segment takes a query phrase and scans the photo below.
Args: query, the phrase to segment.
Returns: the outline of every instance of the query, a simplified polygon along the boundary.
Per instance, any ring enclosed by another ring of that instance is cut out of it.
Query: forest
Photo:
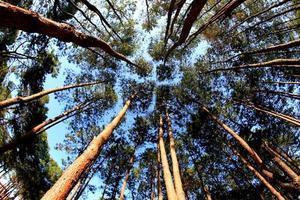
[[[300,200],[300,4],[299,0],[67,0],[0,0],[0,199],[7,200],[146,200],[274,200]]]

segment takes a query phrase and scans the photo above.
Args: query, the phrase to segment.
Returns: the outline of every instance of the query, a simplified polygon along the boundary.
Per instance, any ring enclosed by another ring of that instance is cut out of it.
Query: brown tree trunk
[[[158,141],[157,148],[157,170],[156,168],[157,172],[156,170],[157,176],[157,199],[159,200],[163,200],[163,197],[161,185],[161,177],[160,173],[161,165],[161,161],[160,154],[159,143]]]
[[[205,185],[203,189],[204,191],[206,200],[212,200],[212,197],[210,192],[207,186]]]
[[[185,42],[186,38],[187,38],[194,23],[197,19],[197,18],[207,1],[208,0],[193,0],[193,1],[191,4],[191,8],[185,20],[184,19],[182,30],[180,34],[179,39],[168,51],[166,54],[166,59],[168,56],[173,50]]]
[[[281,158],[281,156],[271,149],[266,142],[265,142],[263,146],[273,157],[274,162],[292,179],[294,183],[300,185],[299,180],[300,182],[300,178],[298,174],[284,162]]]
[[[177,200],[177,196],[174,187],[171,174],[170,171],[166,153],[165,146],[163,139],[163,121],[162,116],[160,113],[159,122],[159,131],[158,136],[160,153],[162,165],[164,179],[166,187],[167,194],[168,200]]]
[[[64,171],[62,175],[52,187],[45,194],[42,199],[45,200],[56,200],[65,199],[79,179],[82,174],[89,165],[96,160],[101,151],[103,145],[107,142],[113,131],[117,126],[123,118],[130,105],[131,101],[135,95],[132,95],[130,99],[126,101],[125,105],[115,118],[114,118],[112,122],[106,126],[104,130],[96,137],[92,140],[84,152]]]
[[[119,199],[122,200],[124,200],[125,191],[126,189],[126,185],[128,181],[130,174],[131,169],[133,164],[134,158],[134,157],[133,155],[130,159],[129,164],[130,165],[126,172],[126,175],[121,188],[120,197]]]
[[[300,99],[300,95],[299,94],[295,94],[286,92],[279,91],[267,90],[255,90],[255,92],[263,93],[267,93],[268,95],[268,93],[277,95],[290,98],[297,99],[299,100]]]
[[[276,84],[293,84],[300,85],[300,82],[291,82],[277,81],[263,81],[259,83],[261,83]]]
[[[173,173],[175,188],[178,200],[185,200],[185,195],[182,184],[180,173],[179,164],[177,158],[176,150],[175,146],[175,142],[171,124],[171,122],[168,111],[166,108],[166,119],[168,127],[168,131],[170,148],[170,152],[172,161]]]
[[[267,181],[268,180],[264,178],[263,175],[259,174],[261,173],[255,169],[241,154],[228,143],[226,143],[229,147],[239,158],[247,167],[262,183],[266,186],[273,195],[277,197],[277,199],[281,200],[285,200],[285,198]]]
[[[212,24],[218,20],[222,18],[224,18],[228,16],[233,10],[242,4],[245,0],[232,0],[227,3],[214,15],[203,25],[194,33],[190,36],[188,41],[187,44],[190,44],[195,38]]]
[[[2,154],[17,147],[19,145],[23,143],[27,140],[43,132],[41,131],[48,125],[56,122],[74,112],[80,110],[84,107],[88,106],[91,103],[86,103],[88,104],[82,104],[78,105],[51,119],[49,119],[39,124],[34,127],[27,133],[18,138],[15,139],[5,144],[0,147],[0,154]]]
[[[65,90],[79,87],[95,85],[96,84],[103,83],[103,81],[96,81],[98,82],[85,83],[68,85],[63,87],[56,88],[42,91],[29,96],[23,97],[16,97],[8,99],[5,100],[0,102],[0,109],[16,104],[28,102],[38,99],[46,95],[56,92]]]
[[[44,17],[40,16],[38,13],[21,8],[5,2],[0,2],[0,26],[3,27],[12,28],[22,30],[27,32],[44,34],[45,35],[56,38],[64,42],[71,42],[80,46],[85,47],[96,47],[100,48],[104,51],[110,55],[114,57],[122,60],[128,63],[128,64],[137,66],[129,60],[123,55],[113,50],[111,46],[104,41],[100,39],[87,35],[78,31],[73,27],[65,23],[60,23]]]
[[[225,130],[243,147],[255,161],[256,162],[260,165],[264,164],[263,163],[262,159],[260,157],[256,152],[256,151],[249,146],[248,143],[235,132],[229,127],[218,119],[217,117],[210,113],[208,109],[206,107],[202,107],[202,110],[206,112],[212,120],[222,127]]]
[[[255,105],[249,102],[242,101],[238,100],[235,100],[234,103],[238,103],[254,109],[261,112],[268,114],[281,119],[291,123],[296,126],[300,127],[300,120],[292,117],[291,116],[279,113],[265,108],[263,108],[260,106]]]
[[[300,68],[300,59],[275,59],[273,60],[259,63],[251,64],[241,65],[233,67],[227,68],[223,68],[215,69],[204,72],[202,73],[204,74],[209,73],[222,71],[241,70],[245,69],[262,68],[268,67],[277,68],[284,68],[289,67],[296,68]]]
[[[245,52],[240,53],[227,59],[223,61],[217,62],[219,63],[228,62],[232,60],[232,59],[242,55],[249,55],[254,54],[265,53],[275,51],[286,50],[290,48],[294,48],[295,47],[300,46],[300,39],[292,41],[291,41],[287,43],[283,44],[273,45],[266,48],[264,48],[256,50]]]
[[[271,149],[283,158],[290,163],[290,165],[294,166],[295,168],[300,170],[300,165],[297,164],[297,161],[296,161],[286,152],[282,149],[273,145],[269,144],[268,144]]]

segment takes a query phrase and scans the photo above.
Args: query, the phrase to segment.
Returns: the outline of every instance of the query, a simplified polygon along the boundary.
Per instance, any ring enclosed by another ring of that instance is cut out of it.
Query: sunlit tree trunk
[[[166,119],[168,127],[168,132],[170,148],[170,152],[172,161],[173,173],[175,188],[178,200],[185,200],[185,195],[182,184],[180,173],[179,164],[177,158],[176,150],[175,146],[175,142],[173,132],[169,115],[168,110],[166,110]]]
[[[130,159],[129,163],[129,167],[126,172],[126,175],[121,188],[120,196],[120,200],[124,200],[124,198],[126,187],[130,174],[131,169],[133,164],[134,158],[134,157],[133,155]]]
[[[95,38],[75,30],[75,28],[65,23],[60,23],[44,17],[40,16],[38,13],[21,8],[5,2],[0,1],[0,26],[3,27],[19,29],[27,32],[44,34],[45,35],[56,38],[64,42],[71,42],[80,46],[85,47],[98,47],[110,55],[126,62],[129,64],[136,66],[136,65],[126,58],[124,55],[113,50],[111,46],[104,41],[99,38]]]
[[[160,154],[159,143],[158,141],[157,148],[157,166],[156,170],[158,171],[156,171],[157,175],[156,173],[157,179],[157,199],[159,200],[163,200],[163,197],[161,185],[161,177],[160,173],[161,165],[161,161]]]
[[[208,187],[205,185],[203,188],[204,193],[205,191],[205,196],[206,200],[212,200],[212,197],[210,192],[209,191]]]
[[[103,81],[99,81],[95,82],[78,84],[74,84],[62,87],[46,90],[42,91],[32,95],[24,97],[16,97],[5,100],[0,102],[0,109],[3,108],[16,104],[29,102],[40,98],[46,95],[56,92],[65,90],[79,87],[88,86],[94,85],[99,83],[103,83]]]
[[[262,183],[266,186],[273,195],[277,197],[277,199],[281,200],[285,200],[285,198],[266,180],[263,175],[259,174],[261,173],[255,169],[241,154],[228,143],[227,144],[231,149],[238,157],[247,167]]]
[[[168,200],[177,200],[177,197],[173,183],[172,177],[170,171],[166,153],[165,146],[163,139],[163,122],[162,115],[160,115],[159,120],[159,146],[161,158],[163,173],[165,183],[166,187],[167,194]]]
[[[89,165],[96,160],[101,151],[103,145],[107,142],[113,131],[117,126],[123,118],[130,105],[131,101],[135,95],[134,95],[128,100],[127,100],[123,108],[113,120],[110,124],[108,124],[102,132],[96,137],[92,140],[84,152],[64,171],[62,175],[52,187],[46,193],[42,198],[44,200],[56,200],[65,199],[68,195],[79,179],[82,174]]]

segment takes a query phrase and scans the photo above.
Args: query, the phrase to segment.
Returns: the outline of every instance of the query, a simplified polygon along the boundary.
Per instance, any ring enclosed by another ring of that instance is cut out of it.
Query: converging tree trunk
[[[48,125],[56,122],[74,112],[82,109],[90,104],[90,101],[89,103],[83,104],[78,105],[53,118],[51,119],[49,119],[39,124],[34,127],[27,133],[18,138],[15,139],[5,144],[0,147],[0,154],[4,153],[15,148],[17,148],[17,146],[23,143],[27,140],[43,132],[41,131]]]
[[[295,118],[288,115],[283,114],[270,110],[266,108],[263,108],[260,106],[255,105],[249,102],[242,101],[238,100],[235,100],[234,103],[238,103],[254,109],[260,112],[262,112],[273,116],[281,119],[291,123],[296,126],[300,127],[300,120]]]
[[[271,149],[266,142],[265,142],[263,146],[273,157],[273,161],[281,168],[283,172],[289,176],[293,181],[296,184],[300,185],[299,183],[300,179],[299,175],[291,168],[282,160],[279,154]]]
[[[175,188],[178,199],[179,200],[185,200],[185,195],[182,184],[180,173],[179,164],[177,158],[176,150],[175,146],[175,142],[173,132],[171,125],[171,120],[169,116],[168,110],[166,108],[166,119],[168,127],[168,134],[169,138],[170,152],[172,161],[173,173]]]
[[[132,95],[129,100],[127,100],[123,108],[113,120],[112,122],[108,124],[102,132],[96,137],[92,140],[84,152],[64,171],[62,175],[52,187],[52,188],[48,190],[45,194],[42,199],[45,200],[58,200],[65,199],[79,179],[82,174],[89,165],[96,160],[101,151],[103,145],[107,142],[113,131],[117,126],[123,118],[130,105],[131,102],[135,95]]]
[[[166,187],[168,200],[177,200],[177,197],[173,183],[172,178],[170,171],[166,153],[165,146],[163,139],[163,121],[162,116],[160,113],[159,122],[159,131],[158,136],[159,144],[160,154],[162,165],[163,173]]]
[[[38,13],[21,8],[5,2],[0,1],[0,26],[4,27],[17,29],[22,30],[27,32],[44,34],[45,35],[56,38],[64,42],[71,42],[80,46],[85,47],[96,47],[100,48],[104,51],[110,55],[114,57],[122,60],[128,63],[128,64],[137,66],[129,60],[123,55],[113,50],[111,46],[104,41],[99,38],[95,38],[75,30],[75,28],[65,23],[60,23],[44,17],[40,16]]]
[[[260,172],[255,169],[240,153],[227,142],[226,143],[229,147],[247,167],[264,185],[268,188],[270,192],[280,200],[285,200],[285,199],[281,194],[281,193],[276,190],[260,173]]]
[[[158,140],[157,149],[157,166],[156,168],[157,172],[156,170],[157,182],[157,199],[159,200],[163,200],[163,195],[161,185],[161,177],[160,173],[161,167],[161,162],[160,151],[159,146],[159,142]]]
[[[272,68],[289,68],[287,67],[294,68],[300,68],[300,59],[274,59],[274,60],[258,63],[241,65],[233,67],[227,68],[223,68],[215,69],[204,72],[202,73],[205,74],[215,72],[223,71],[240,70],[246,69],[261,68],[271,67]]]
[[[120,197],[119,199],[122,200],[124,200],[126,187],[130,174],[131,169],[133,164],[134,158],[134,157],[133,155],[130,159],[129,164],[129,166],[127,170],[126,171],[126,175],[121,188]]]
[[[88,83],[75,84],[69,85],[62,87],[46,90],[39,92],[29,96],[23,97],[16,97],[8,99],[5,100],[0,102],[0,109],[16,104],[24,103],[32,101],[40,98],[44,96],[52,93],[69,89],[81,87],[94,85],[96,84],[103,83],[103,81],[98,81],[94,82]]]

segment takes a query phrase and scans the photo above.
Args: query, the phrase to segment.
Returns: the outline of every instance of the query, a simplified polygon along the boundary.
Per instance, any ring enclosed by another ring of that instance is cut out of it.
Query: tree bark
[[[23,97],[16,97],[8,99],[5,100],[0,102],[0,109],[2,109],[9,106],[21,103],[24,103],[29,102],[35,100],[52,93],[69,89],[93,85],[105,82],[103,81],[96,81],[98,82],[85,83],[68,85],[63,87],[56,88],[42,91],[29,96]]]
[[[159,122],[159,135],[158,133],[159,145],[160,153],[162,164],[163,174],[165,182],[167,193],[168,200],[177,200],[177,196],[175,191],[173,183],[172,178],[170,171],[166,153],[165,146],[163,139],[163,121],[162,116],[160,113]]]
[[[157,199],[159,200],[163,200],[163,197],[161,185],[161,177],[160,172],[161,166],[160,168],[161,164],[160,152],[159,143],[158,141],[157,148],[157,169],[156,174],[157,172],[156,176],[157,174]]]
[[[268,180],[264,178],[263,175],[259,174],[261,173],[255,169],[241,154],[228,143],[227,144],[231,149],[247,167],[262,183],[266,186],[273,195],[277,197],[277,199],[281,200],[285,200],[285,198],[267,181]]]
[[[268,114],[281,119],[291,123],[292,124],[296,126],[300,127],[300,120],[295,118],[288,115],[283,114],[264,108],[263,108],[260,106],[255,105],[249,102],[250,103],[248,103],[244,101],[235,101],[233,102],[238,103],[254,109],[261,112]]]
[[[166,110],[166,119],[168,127],[168,134],[169,138],[170,152],[172,161],[173,173],[175,188],[178,200],[185,200],[185,195],[182,184],[180,173],[179,164],[177,158],[176,150],[175,146],[175,142],[173,132],[169,115],[167,108]]]
[[[32,33],[38,33],[46,35],[50,37],[56,38],[64,42],[71,42],[80,46],[85,47],[96,47],[100,48],[104,51],[110,55],[114,57],[122,60],[128,63],[128,64],[137,66],[129,60],[123,55],[113,50],[111,46],[104,41],[100,39],[87,35],[76,30],[71,25],[64,23],[60,23],[44,17],[40,16],[38,13],[21,8],[5,2],[0,2],[0,26],[4,27],[17,29]]]
[[[275,84],[291,84],[300,85],[300,82],[296,82],[286,81],[261,81],[260,83]]]
[[[271,149],[266,142],[263,145],[263,146],[273,157],[274,162],[281,168],[283,172],[289,176],[293,181],[296,184],[300,185],[299,183],[300,179],[299,175],[291,168],[281,159],[281,156]]]
[[[243,147],[256,162],[260,165],[264,164],[261,158],[256,152],[253,148],[250,147],[248,143],[235,132],[229,127],[218,119],[217,117],[210,113],[208,109],[206,107],[202,107],[202,110],[206,112],[212,120],[222,127],[225,130]]]
[[[18,138],[15,139],[5,144],[0,147],[0,155],[6,152],[15,148],[19,145],[23,143],[27,140],[43,132],[40,130],[42,130],[48,125],[54,123],[63,118],[69,115],[69,114],[81,109],[84,107],[88,106],[90,103],[86,103],[88,104],[82,104],[78,105],[51,119],[49,119],[39,124],[34,127],[27,133]]]
[[[168,51],[166,54],[166,59],[168,56],[173,50],[185,42],[186,38],[187,38],[194,23],[197,19],[197,18],[207,1],[208,0],[193,0],[192,5],[191,3],[191,8],[185,20],[184,19],[182,30],[180,34],[179,39]]]
[[[223,68],[215,69],[204,72],[203,73],[203,74],[215,72],[224,71],[239,70],[243,69],[262,68],[268,67],[277,68],[282,68],[291,67],[300,68],[300,59],[274,59],[274,60],[258,63],[241,65],[233,67],[227,68]]]
[[[82,174],[89,165],[91,163],[95,161],[99,155],[101,151],[102,147],[108,140],[112,134],[113,131],[117,126],[123,118],[130,105],[131,101],[135,95],[132,95],[130,99],[126,101],[125,105],[115,118],[114,118],[112,122],[108,124],[102,132],[96,137],[92,140],[84,152],[64,171],[62,175],[52,187],[46,193],[42,198],[42,200],[56,200],[65,199],[79,179]]]
[[[130,174],[131,169],[133,164],[134,158],[134,157],[133,155],[130,159],[129,164],[130,165],[128,169],[126,171],[126,175],[121,188],[120,197],[119,199],[122,200],[124,200],[126,187]]]
[[[210,192],[207,186],[205,185],[203,188],[205,194],[206,200],[212,200],[212,197]]]
[[[299,94],[295,94],[286,92],[279,91],[267,90],[254,90],[257,92],[261,93],[265,93],[269,94],[268,93],[277,95],[290,98],[295,99],[296,99],[300,100],[300,96]]]

